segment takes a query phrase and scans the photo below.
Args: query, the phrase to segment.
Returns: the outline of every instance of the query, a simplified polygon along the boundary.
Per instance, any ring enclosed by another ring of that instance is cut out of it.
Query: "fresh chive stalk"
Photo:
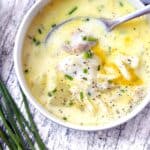
[[[22,147],[18,141],[17,142],[17,137],[16,136],[11,129],[8,124],[5,117],[1,107],[0,108],[0,116],[6,129],[7,129],[9,135],[12,139],[16,145],[17,147],[17,149],[21,149]]]
[[[42,150],[46,150],[46,147],[41,138],[38,132],[38,130],[36,126],[34,120],[33,122],[32,116],[29,109],[29,105],[28,105],[26,97],[23,92],[21,89],[21,91],[22,95],[24,104],[25,104],[26,111],[31,125],[31,129],[32,128],[34,132],[34,136],[36,137],[37,143],[40,149]]]
[[[10,121],[13,127],[16,132],[16,135],[18,135],[17,138],[19,142],[20,140],[22,147],[26,147],[24,143],[24,140],[20,131],[19,131],[17,126],[16,123],[18,123],[21,130],[27,141],[27,142],[32,149],[34,150],[34,148],[33,143],[32,143],[30,138],[25,129],[25,126],[22,121],[19,114],[17,112],[15,108],[14,106],[13,108],[13,104],[15,103],[12,103],[13,99],[12,98],[2,83],[0,83],[0,88],[3,93],[2,93],[4,97],[7,109],[7,111],[11,114],[8,114],[8,118]],[[13,112],[17,118],[17,122],[16,120],[13,120],[14,116],[10,116],[12,113]]]
[[[35,148],[31,138],[30,139],[29,133],[33,137],[36,143],[37,143],[40,150],[46,149],[46,147],[41,139],[35,124],[30,113],[28,104],[25,96],[21,90],[22,95],[24,104],[25,104],[25,108],[27,112],[29,120],[29,122],[27,121],[12,98],[3,82],[0,79],[0,92],[2,95],[4,99],[0,104],[1,104],[0,111],[0,117],[7,132],[7,134],[1,131],[0,129],[0,137],[6,144],[9,148],[11,145],[11,149],[14,150],[19,149],[17,150],[30,149],[35,150]]]
[[[15,131],[16,136],[17,134],[17,139],[21,144],[24,148],[25,146],[24,140],[20,140],[23,139],[22,133],[20,132],[17,124],[18,123],[19,123],[21,129],[22,127],[23,131],[23,135],[24,133],[27,139],[28,137],[28,141],[30,144],[30,140],[28,136],[27,138],[28,134],[27,136],[25,130],[24,126],[22,126],[22,120],[21,122],[19,114],[18,116],[18,122],[16,121],[14,114],[14,110],[12,105],[10,105],[11,103],[11,101],[9,101],[11,97],[8,95],[7,94],[5,90],[5,89],[1,83],[0,85],[0,89],[4,92],[3,97],[4,95],[5,105],[5,110],[2,111],[5,111],[5,115],[7,116],[7,121],[8,119],[7,123],[9,123],[8,125],[10,126],[11,124],[11,128]],[[31,146],[33,145],[31,142]]]
[[[5,144],[10,148],[8,149],[13,149],[13,150],[17,149],[17,148],[14,142],[9,138],[8,139],[8,135],[0,128],[0,138],[5,142],[3,143],[7,143]]]
[[[3,147],[0,143],[0,150],[3,150]]]

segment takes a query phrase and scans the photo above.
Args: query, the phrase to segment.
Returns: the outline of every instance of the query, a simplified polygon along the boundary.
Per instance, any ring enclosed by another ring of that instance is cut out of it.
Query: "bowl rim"
[[[77,125],[72,123],[66,122],[53,115],[36,100],[32,95],[26,83],[23,72],[22,65],[22,53],[22,49],[25,36],[29,26],[33,19],[37,14],[46,4],[50,2],[50,0],[39,0],[32,6],[24,17],[23,21],[22,21],[17,33],[15,41],[14,52],[14,66],[17,77],[20,85],[27,98],[32,105],[43,115],[52,121],[66,127],[77,130],[86,131],[93,131],[104,130],[108,129],[113,128],[126,122],[134,117],[140,112],[144,109],[144,108],[150,101],[150,93],[148,93],[144,100],[137,106],[136,107],[133,111],[129,113],[125,116],[115,121],[103,126],[97,125],[85,126]],[[145,6],[138,0],[132,0],[131,4],[132,3],[135,3],[135,7],[140,8]]]

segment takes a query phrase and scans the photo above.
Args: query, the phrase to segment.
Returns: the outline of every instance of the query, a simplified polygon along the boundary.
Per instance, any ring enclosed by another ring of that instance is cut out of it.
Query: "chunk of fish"
[[[72,77],[77,79],[80,80],[87,80],[89,82],[93,81],[94,77],[95,79],[97,74],[97,69],[98,67],[101,63],[98,57],[97,56],[93,56],[93,57],[89,59],[85,59],[84,60],[83,55],[72,55],[67,57],[58,64],[58,70],[64,73],[65,74],[72,76]],[[87,72],[87,73],[84,72],[85,68]]]
[[[63,44],[63,48],[67,53],[74,54],[79,54],[83,52],[87,51],[96,44],[96,41],[92,41],[84,40],[84,37],[92,37],[92,35],[89,35],[87,34],[83,31],[79,29],[77,30],[79,31],[72,33],[72,36],[70,40],[65,42],[64,46]]]
[[[125,79],[130,80],[131,78],[131,76],[128,70],[127,69],[126,65],[127,65],[132,68],[134,69],[138,67],[139,61],[138,57],[134,56],[128,56],[121,54],[119,56],[118,54],[115,60],[115,62],[118,67],[118,68],[123,76],[124,76]]]

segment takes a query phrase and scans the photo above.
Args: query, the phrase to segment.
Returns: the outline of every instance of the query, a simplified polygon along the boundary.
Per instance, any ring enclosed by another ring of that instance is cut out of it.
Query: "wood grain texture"
[[[150,104],[139,114],[135,118],[124,124],[115,128],[103,131],[93,132],[87,132],[77,131],[63,127],[47,119],[42,115],[30,104],[32,113],[38,127],[40,133],[49,150],[150,150]],[[14,41],[19,25],[24,15],[35,2],[34,0],[0,0],[0,74],[5,82],[6,82],[9,89],[19,106],[22,111],[24,110],[22,105],[22,101],[20,97],[20,93],[19,93],[17,80],[14,69],[13,57],[13,53]]]

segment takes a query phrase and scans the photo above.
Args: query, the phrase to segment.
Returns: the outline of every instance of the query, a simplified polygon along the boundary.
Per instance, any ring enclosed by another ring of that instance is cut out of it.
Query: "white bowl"
[[[57,123],[70,128],[79,130],[90,131],[102,130],[114,127],[123,123],[134,117],[136,115],[149,103],[150,93],[149,93],[143,101],[130,113],[122,118],[117,120],[118,121],[113,122],[110,124],[103,126],[83,126],[77,125],[62,121],[47,111],[32,95],[26,83],[23,72],[22,63],[22,49],[25,36],[29,26],[33,19],[36,15],[50,0],[40,0],[33,5],[33,6],[28,12],[25,16],[21,24],[16,37],[15,44],[14,60],[16,73],[20,84],[25,94],[31,103],[45,116],[51,120]],[[130,0],[130,1],[136,8],[140,8],[145,6],[138,0]]]

